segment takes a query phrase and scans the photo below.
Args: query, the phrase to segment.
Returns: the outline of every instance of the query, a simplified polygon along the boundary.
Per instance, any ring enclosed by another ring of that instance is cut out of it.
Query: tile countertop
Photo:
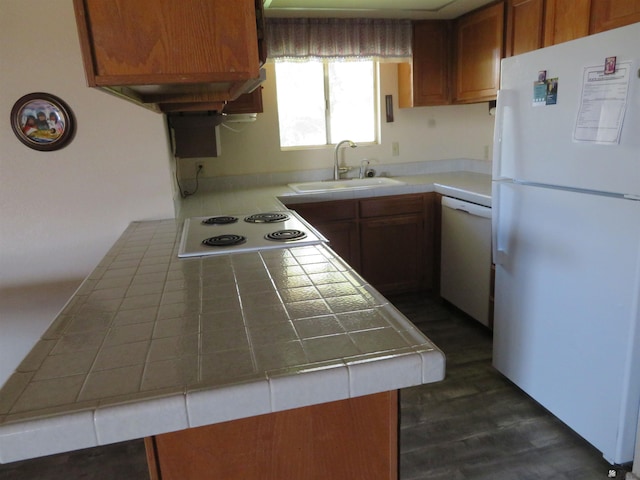
[[[182,220],[133,222],[82,285],[0,391],[0,464],[273,412],[438,381],[444,377],[444,355],[392,305],[338,257],[323,245],[179,260],[177,253]],[[184,201],[181,216],[254,212],[284,209],[278,197],[288,203],[432,191],[490,205],[490,176],[458,172],[399,178],[407,185],[328,195],[293,195],[289,187],[271,187],[198,195]]]
[[[209,193],[199,193],[182,201],[181,205],[180,218],[213,214],[239,214],[283,210],[285,203],[292,206],[299,203],[379,196],[429,192],[433,191],[485,206],[491,207],[491,175],[479,173],[458,171],[454,172],[399,176],[393,178],[403,181],[405,185],[380,187],[356,190],[335,191],[323,193],[314,193],[298,194],[285,185],[264,187],[230,189]]]

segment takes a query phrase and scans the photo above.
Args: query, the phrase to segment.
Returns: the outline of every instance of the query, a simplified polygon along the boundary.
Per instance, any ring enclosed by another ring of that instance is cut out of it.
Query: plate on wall
[[[60,149],[69,144],[75,133],[75,121],[71,110],[65,102],[53,95],[45,93],[31,93],[20,98],[13,106],[10,116],[12,129],[19,140],[25,145],[33,149],[41,151],[51,151]]]

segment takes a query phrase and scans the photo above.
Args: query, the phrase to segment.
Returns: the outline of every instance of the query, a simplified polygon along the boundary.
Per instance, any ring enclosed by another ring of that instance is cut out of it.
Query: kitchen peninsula
[[[330,249],[320,245],[190,259],[177,258],[181,220],[133,222],[81,287],[0,392],[0,461],[7,462],[146,436],[152,474],[161,469],[162,478],[178,478],[198,463],[227,476],[234,460],[262,475],[309,474],[315,469],[337,468],[336,472],[360,471],[368,478],[397,478],[397,389],[443,379],[445,357],[436,347]],[[196,196],[184,202],[182,216],[230,212],[230,201],[235,212],[255,210],[270,211],[284,208],[276,197],[287,194],[287,186]],[[202,442],[215,446],[216,455],[191,455]],[[420,186],[407,184],[402,188],[443,189],[422,179]],[[278,452],[289,454],[284,463]]]

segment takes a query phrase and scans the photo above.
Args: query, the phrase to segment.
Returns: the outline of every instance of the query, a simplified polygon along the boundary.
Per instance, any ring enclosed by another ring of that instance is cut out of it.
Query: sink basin
[[[348,190],[374,188],[381,187],[405,185],[406,183],[392,178],[384,177],[372,177],[374,178],[355,179],[333,180],[298,183],[287,184],[288,186],[298,193],[307,193]]]

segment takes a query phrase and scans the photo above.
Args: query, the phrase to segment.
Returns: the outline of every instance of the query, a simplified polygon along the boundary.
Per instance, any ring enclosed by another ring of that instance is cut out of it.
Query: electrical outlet
[[[399,142],[392,142],[392,156],[399,156]]]
[[[201,174],[204,173],[204,164],[200,163],[197,163],[196,166],[196,174],[199,173]]]

